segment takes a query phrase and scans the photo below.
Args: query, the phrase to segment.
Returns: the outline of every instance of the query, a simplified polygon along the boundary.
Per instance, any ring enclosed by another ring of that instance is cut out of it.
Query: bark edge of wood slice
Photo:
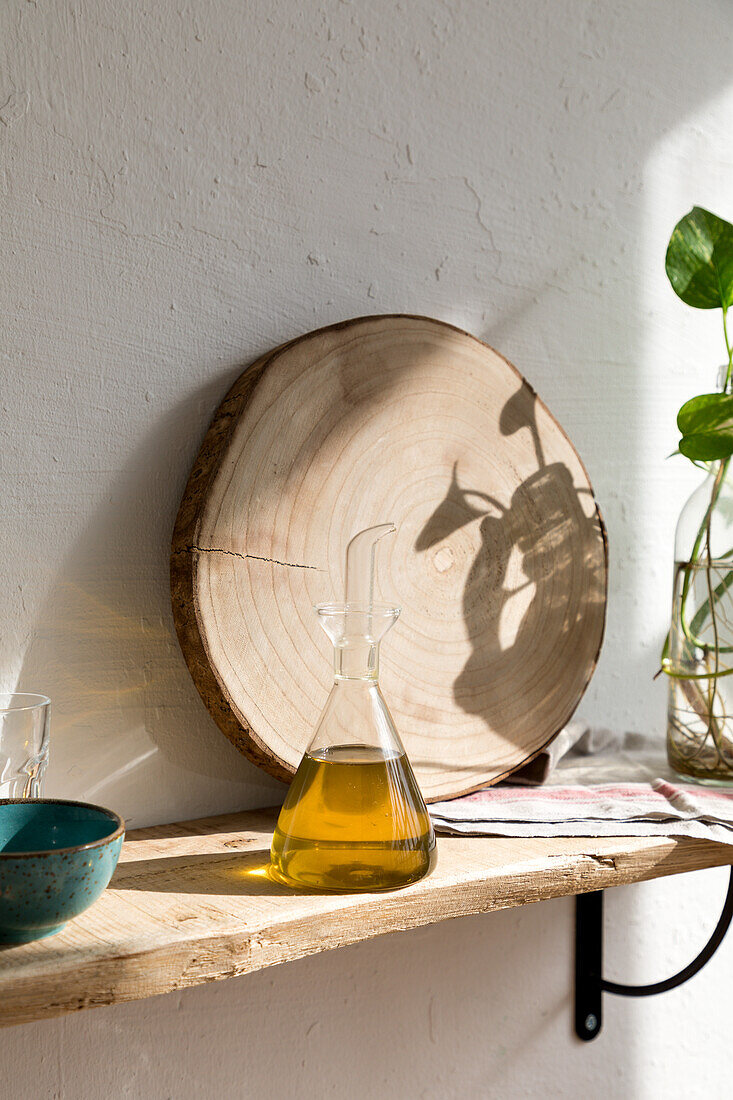
[[[606,532],[585,468],[565,433],[514,366],[486,344],[446,322],[409,315],[357,317],[301,336],[254,362],[235,382],[214,416],[190,475],[176,521],[171,556],[171,591],[176,633],[196,687],[219,727],[239,750],[271,775],[289,781],[318,723],[333,677],[330,644],[318,627],[312,604],[342,597],[344,548],[354,532],[376,523],[393,521],[399,530],[377,550],[378,595],[402,606],[401,618],[382,644],[381,686],[427,801],[453,797],[496,782],[536,756],[569,721],[594,671],[603,637],[607,583]]]

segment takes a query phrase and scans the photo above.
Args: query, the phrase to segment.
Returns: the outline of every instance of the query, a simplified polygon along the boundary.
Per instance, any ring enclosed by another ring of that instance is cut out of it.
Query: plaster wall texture
[[[723,346],[717,316],[685,309],[666,285],[662,257],[674,221],[696,201],[730,218],[733,11],[725,1],[446,0],[297,3],[292,0],[95,0],[7,0],[0,9],[1,404],[0,687],[47,691],[55,702],[49,793],[112,804],[134,825],[273,803],[283,790],[240,757],[215,727],[195,693],[177,646],[168,605],[167,546],[184,481],[215,405],[244,366],[268,348],[314,327],[363,313],[402,311],[434,315],[476,333],[507,355],[533,384],[574,440],[589,470],[608,525],[611,553],[610,616],[602,659],[580,711],[596,723],[664,732],[664,684],[652,683],[668,612],[674,520],[697,475],[680,459],[664,460],[676,445],[674,414],[681,401],[712,382]],[[589,1047],[574,1041],[570,1028],[571,901],[559,901],[378,940],[221,985],[10,1030],[0,1035],[0,1094],[15,1098],[178,1097],[591,1097],[730,1096],[729,1030],[733,942],[690,985],[664,997],[638,1003],[608,998],[605,1033]],[[687,962],[713,928],[724,889],[725,871],[614,891],[607,904],[608,970],[621,980],[654,980]]]

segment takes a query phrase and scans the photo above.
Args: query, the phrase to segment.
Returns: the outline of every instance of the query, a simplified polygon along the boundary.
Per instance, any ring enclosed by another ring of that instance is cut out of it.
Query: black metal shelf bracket
[[[580,1040],[589,1041],[599,1036],[602,1025],[602,992],[624,996],[641,997],[659,994],[679,986],[701,970],[713,955],[722,941],[733,918],[733,870],[732,866],[724,908],[715,930],[703,949],[689,965],[668,979],[647,985],[628,985],[609,981],[603,977],[603,890],[577,895],[576,902],[575,971],[575,1031]]]

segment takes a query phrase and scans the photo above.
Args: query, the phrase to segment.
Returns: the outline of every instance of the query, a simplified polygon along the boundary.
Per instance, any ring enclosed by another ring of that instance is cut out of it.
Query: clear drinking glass
[[[0,798],[41,798],[43,779],[48,761],[50,700],[43,695],[28,693],[0,693]]]

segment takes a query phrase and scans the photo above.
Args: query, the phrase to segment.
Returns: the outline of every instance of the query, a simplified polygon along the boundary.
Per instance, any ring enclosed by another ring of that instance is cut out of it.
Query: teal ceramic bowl
[[[107,886],[116,866],[124,836],[124,820],[112,811],[87,803],[50,799],[0,799],[0,944],[26,943],[61,931],[67,921],[83,912],[97,899]]]

